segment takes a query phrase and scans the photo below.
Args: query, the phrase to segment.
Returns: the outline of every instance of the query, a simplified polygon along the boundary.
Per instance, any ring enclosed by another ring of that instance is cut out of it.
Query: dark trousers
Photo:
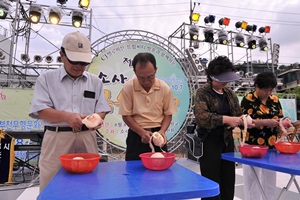
[[[149,145],[141,142],[141,137],[136,133],[133,130],[129,129],[128,131],[128,135],[126,139],[126,152],[125,159],[126,161],[133,160],[140,160],[140,159],[139,155],[142,153],[150,152],[152,151]],[[152,143],[155,149],[155,152],[161,152],[161,151],[160,147],[157,146]],[[160,127],[156,127],[158,128],[153,128],[152,127],[151,132],[159,131],[160,129]],[[167,151],[167,145],[165,145],[161,148],[165,151]]]
[[[201,175],[205,177],[218,183],[220,188],[220,195],[210,198],[203,198],[201,199],[218,200],[233,200],[234,196],[235,178],[235,163],[221,159],[221,153],[228,152],[234,152],[234,146],[233,139],[229,141],[228,146],[225,145],[223,135],[218,136],[216,135],[208,135],[204,142],[203,155],[200,159],[200,165]]]

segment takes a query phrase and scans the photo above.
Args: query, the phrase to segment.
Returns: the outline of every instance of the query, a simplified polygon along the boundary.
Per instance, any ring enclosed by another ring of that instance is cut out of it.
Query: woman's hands
[[[229,126],[229,128],[234,128],[243,124],[243,121],[241,117],[225,116],[223,116],[223,124],[228,124]]]

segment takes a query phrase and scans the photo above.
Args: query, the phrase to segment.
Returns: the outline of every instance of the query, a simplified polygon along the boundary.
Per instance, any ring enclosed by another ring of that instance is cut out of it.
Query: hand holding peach
[[[103,119],[96,113],[89,115],[82,120],[82,123],[86,125],[89,128],[94,128],[101,125],[103,123]]]

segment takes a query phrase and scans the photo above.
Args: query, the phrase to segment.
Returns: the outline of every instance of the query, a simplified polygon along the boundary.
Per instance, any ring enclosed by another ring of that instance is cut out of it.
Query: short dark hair
[[[133,59],[132,63],[134,71],[135,71],[135,68],[137,64],[138,63],[142,64],[140,65],[143,66],[145,65],[149,62],[153,65],[155,69],[157,68],[156,64],[156,60],[153,54],[146,52],[142,53],[138,53]]]
[[[209,62],[208,67],[206,70],[206,74],[209,81],[211,81],[213,80],[209,77],[213,75],[218,75],[223,73],[225,72],[232,71],[236,72],[237,71],[233,64],[229,59],[228,57],[224,56],[219,56],[217,57],[216,57],[212,60]]]
[[[263,72],[259,73],[255,78],[254,81],[254,85],[258,87],[259,88],[275,88],[277,85],[277,80],[273,72]]]

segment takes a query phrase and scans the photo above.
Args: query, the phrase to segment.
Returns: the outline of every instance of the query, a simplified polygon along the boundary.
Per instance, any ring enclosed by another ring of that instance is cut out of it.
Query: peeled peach
[[[151,158],[164,158],[164,155],[162,153],[158,152],[157,152],[153,154],[152,153]]]
[[[251,116],[249,115],[246,116],[247,125],[250,126],[251,126],[253,122]]]
[[[155,132],[152,134],[153,142],[156,146],[162,147],[164,143],[164,139],[162,135],[158,132]]]
[[[84,158],[82,157],[74,157],[73,160],[84,160]]]
[[[103,121],[101,117],[96,113],[89,115],[82,120],[82,123],[86,125],[89,128],[93,128],[98,126],[103,123]]]
[[[285,118],[281,120],[280,120],[282,124],[283,127],[287,129],[288,128],[292,126],[291,119],[289,118]]]

